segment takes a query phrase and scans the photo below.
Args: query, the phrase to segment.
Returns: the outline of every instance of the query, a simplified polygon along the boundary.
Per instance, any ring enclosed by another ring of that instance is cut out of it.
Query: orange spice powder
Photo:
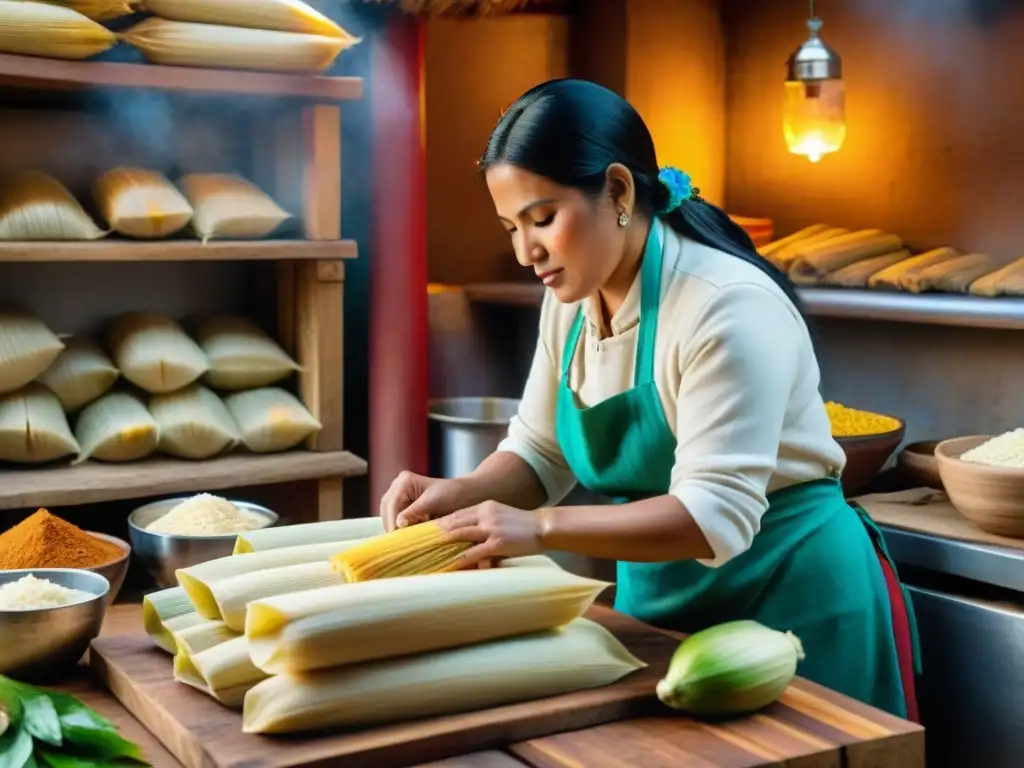
[[[74,525],[53,515],[45,509],[39,509],[36,513],[0,535],[0,570],[8,570],[34,568],[90,568],[108,563],[120,558],[123,553],[122,548],[111,542],[92,536]]]

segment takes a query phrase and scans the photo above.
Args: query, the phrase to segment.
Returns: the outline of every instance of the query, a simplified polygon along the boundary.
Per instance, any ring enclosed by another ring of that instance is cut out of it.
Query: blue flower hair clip
[[[699,189],[692,187],[690,176],[677,168],[671,166],[667,166],[660,169],[658,177],[660,182],[669,192],[668,200],[658,213],[663,214],[671,213],[680,207],[685,200],[699,200]]]

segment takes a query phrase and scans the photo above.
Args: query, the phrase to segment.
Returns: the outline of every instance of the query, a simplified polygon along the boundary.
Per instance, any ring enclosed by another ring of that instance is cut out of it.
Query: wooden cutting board
[[[587,616],[610,629],[631,652],[649,665],[615,684],[597,689],[487,710],[351,732],[309,737],[268,737],[243,734],[240,713],[225,708],[209,697],[173,680],[171,657],[155,648],[144,633],[97,638],[90,651],[90,667],[133,716],[137,717],[187,768],[289,768],[293,766],[333,766],[386,768],[421,763],[646,714],[660,707],[653,691],[679,641],[625,615],[595,606]]]

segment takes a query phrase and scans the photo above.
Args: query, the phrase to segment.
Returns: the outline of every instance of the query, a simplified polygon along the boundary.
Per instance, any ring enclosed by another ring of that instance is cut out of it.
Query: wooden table
[[[924,730],[804,680],[797,680],[778,703],[761,713],[723,723],[705,723],[677,715],[629,720],[514,744],[503,751],[482,752],[429,764],[429,768],[726,768],[764,768],[768,766],[792,768],[924,768]],[[84,666],[75,677],[59,688],[75,695],[117,724],[125,736],[139,744],[156,768],[181,768],[181,764],[110,694],[90,679]],[[141,622],[139,605],[113,606],[104,625],[104,634],[118,635],[138,632]]]

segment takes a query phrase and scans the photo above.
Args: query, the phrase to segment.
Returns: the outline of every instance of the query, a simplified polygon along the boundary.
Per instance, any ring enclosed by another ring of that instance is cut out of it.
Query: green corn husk
[[[769,705],[778,699],[795,676],[798,661],[803,660],[804,654],[800,641],[793,633],[776,631],[751,620],[738,620],[721,624],[694,634],[683,641],[672,657],[667,674],[657,685],[657,697],[669,707],[700,715],[730,715],[751,712]]]

